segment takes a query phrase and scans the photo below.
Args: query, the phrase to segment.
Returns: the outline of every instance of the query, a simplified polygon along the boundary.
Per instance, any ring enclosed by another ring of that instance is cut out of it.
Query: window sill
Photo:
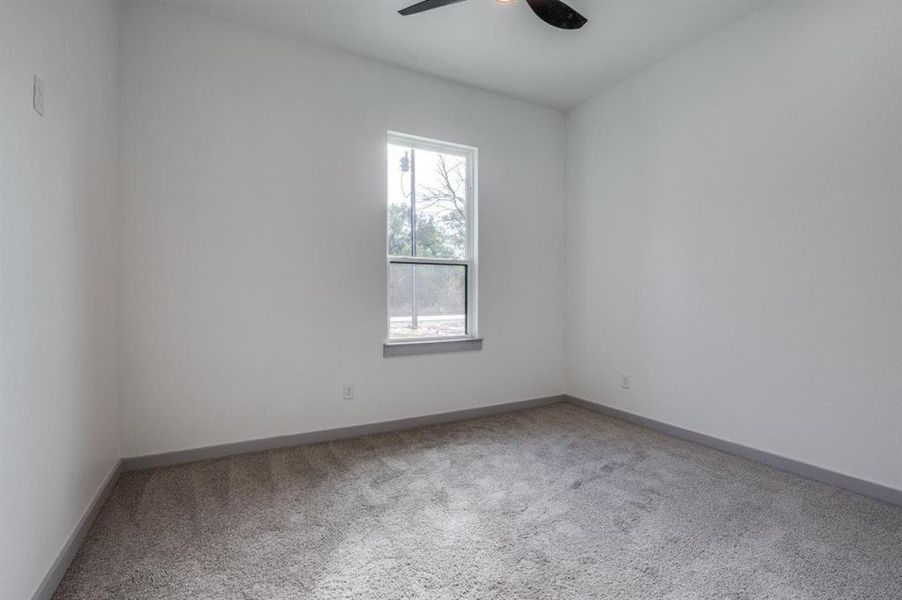
[[[395,341],[383,343],[383,358],[438,353],[481,350],[483,338],[466,338],[464,339],[413,341]]]

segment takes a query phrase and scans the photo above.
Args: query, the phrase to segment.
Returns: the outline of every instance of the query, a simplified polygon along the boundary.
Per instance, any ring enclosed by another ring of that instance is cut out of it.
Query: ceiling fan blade
[[[422,1],[398,11],[401,15],[405,16],[418,13],[429,10],[464,1],[465,0],[424,0]]]
[[[536,15],[547,23],[553,26],[564,29],[580,29],[587,21],[587,19],[563,2],[559,0],[525,0]]]

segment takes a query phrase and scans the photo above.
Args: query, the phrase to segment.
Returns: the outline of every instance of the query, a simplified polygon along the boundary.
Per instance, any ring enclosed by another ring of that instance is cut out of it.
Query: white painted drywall
[[[567,285],[566,392],[659,420],[902,489],[902,4],[895,2],[776,2],[582,105],[568,114]],[[632,374],[632,390],[620,389],[619,372]]]
[[[120,456],[117,407],[117,189],[117,2],[0,2],[0,462],[0,598],[29,599]],[[32,110],[32,74],[38,73],[47,87],[44,118]]]
[[[121,32],[122,116],[122,429],[126,456],[137,455],[442,412],[557,394],[562,390],[563,320],[564,117],[562,113],[152,3],[125,4]],[[480,332],[485,338],[483,351],[385,359],[385,219],[384,146],[388,129],[479,147]],[[342,382],[356,382],[357,399],[345,403],[341,398]]]

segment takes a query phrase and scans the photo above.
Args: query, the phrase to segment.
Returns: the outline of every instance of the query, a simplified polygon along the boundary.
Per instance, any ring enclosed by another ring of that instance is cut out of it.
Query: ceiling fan
[[[540,19],[553,26],[563,29],[579,29],[586,23],[587,19],[560,0],[526,0],[527,4]],[[464,1],[465,0],[423,0],[399,11],[401,15],[406,16]],[[507,3],[513,0],[495,0],[502,3]]]

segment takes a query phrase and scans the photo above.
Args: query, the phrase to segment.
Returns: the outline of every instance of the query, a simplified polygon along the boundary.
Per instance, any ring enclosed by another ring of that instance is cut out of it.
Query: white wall
[[[777,2],[574,109],[568,116],[567,286],[567,390],[570,394],[897,488],[902,488],[902,61],[902,5],[898,2]],[[619,372],[632,374],[632,391],[620,389]]]
[[[117,136],[117,5],[112,2],[53,3],[0,1],[0,370],[0,597],[19,600],[31,596],[120,455],[117,407]],[[44,118],[32,111],[32,74],[42,76],[47,92]]]
[[[122,379],[124,453],[129,456],[448,411],[557,394],[562,391],[564,118],[561,113],[151,3],[136,3],[125,6],[122,23],[122,191],[123,338]],[[481,352],[382,359],[385,330],[385,241],[384,146],[388,129],[478,146],[480,161],[480,332],[486,340]],[[357,382],[357,400],[341,401],[341,383]]]

